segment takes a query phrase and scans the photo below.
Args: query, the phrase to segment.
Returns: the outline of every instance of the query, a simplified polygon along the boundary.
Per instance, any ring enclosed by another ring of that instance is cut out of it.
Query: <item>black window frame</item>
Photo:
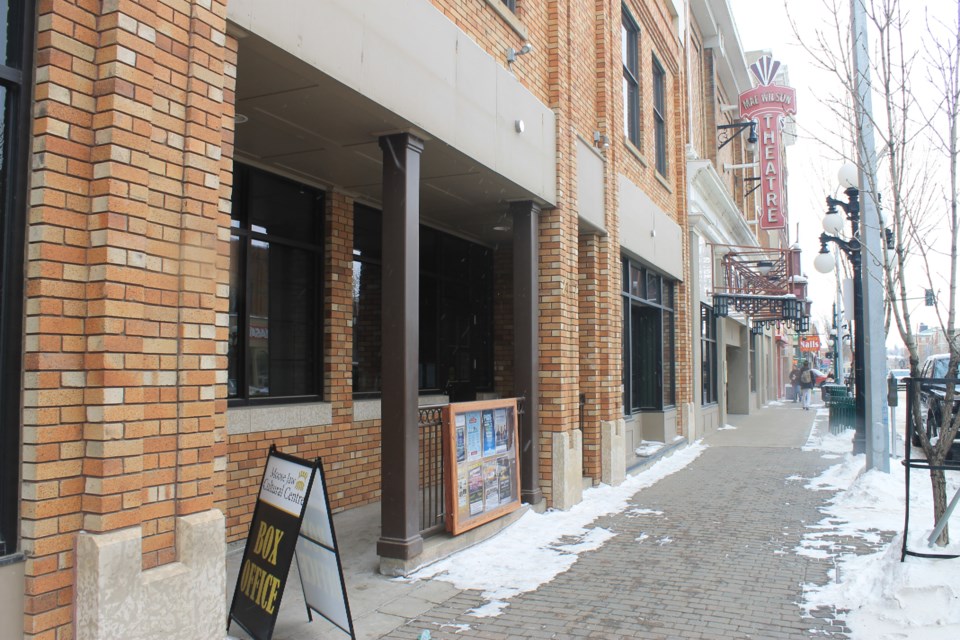
[[[717,336],[718,318],[711,306],[701,302],[700,316],[701,324],[701,404],[705,406],[717,404],[719,400],[718,387],[718,343]]]
[[[655,162],[656,169],[662,176],[666,177],[668,169],[667,149],[666,110],[666,72],[654,54],[652,58],[652,103],[654,130]]]
[[[7,0],[7,48],[0,60],[0,86],[7,97],[3,119],[2,149],[0,153],[0,177],[2,192],[0,203],[0,388],[0,525],[0,557],[16,558],[19,549],[21,424],[21,411],[24,292],[24,247],[28,200],[28,183],[33,89],[32,76],[36,13],[34,0]]]
[[[621,59],[623,70],[623,82],[626,88],[623,90],[624,132],[627,140],[640,149],[641,145],[640,98],[639,56],[640,38],[640,29],[638,23],[633,18],[626,6],[622,5],[621,37],[625,40],[621,43]]]
[[[494,390],[494,258],[492,249],[467,239],[421,224],[419,271],[420,292],[419,307],[420,312],[418,370],[418,391],[424,395],[486,391]],[[358,203],[354,206],[353,287],[354,302],[353,343],[353,399],[375,399],[381,396],[380,388],[371,389],[357,383],[358,378],[378,380],[378,376],[371,376],[361,364],[359,351],[375,354],[377,374],[380,370],[379,345],[363,346],[359,316],[361,284],[355,280],[364,267],[377,268],[381,265],[382,227],[379,223],[381,211]],[[375,232],[369,247],[359,246],[361,238],[356,230],[362,226],[365,232]],[[461,255],[460,273],[454,265],[440,263],[442,256]],[[460,323],[455,332],[461,339],[467,334],[467,343],[456,345],[449,333],[452,323]],[[450,301],[458,295],[461,299],[448,315]],[[449,320],[448,324],[441,323],[441,316]],[[465,367],[471,369],[465,380]],[[373,302],[379,306],[380,300],[378,296]],[[465,330],[464,321],[471,325]]]
[[[237,335],[244,338],[237,341],[235,356],[239,360],[235,394],[228,389],[228,406],[247,406],[322,401],[324,388],[323,365],[325,350],[325,339],[323,311],[324,289],[324,247],[325,191],[259,168],[236,162],[234,166],[234,190],[231,217],[231,236],[239,236],[238,247],[242,248],[240,284],[236,289],[237,301]],[[272,246],[281,246],[312,253],[314,257],[314,289],[312,302],[313,353],[308,356],[312,363],[313,391],[301,394],[253,395],[249,393],[249,377],[251,366],[250,329],[250,312],[248,301],[252,299],[252,284],[250,276],[250,249],[254,242],[265,242]],[[242,221],[246,215],[246,177],[256,172],[289,184],[297,189],[315,194],[316,198],[313,214],[316,218],[316,236],[312,241],[282,236],[256,230]],[[232,369],[228,361],[228,372]]]
[[[623,411],[627,416],[643,412],[662,411],[676,407],[676,307],[676,282],[661,273],[627,257],[622,257],[622,309],[623,313],[622,346],[622,363]],[[643,365],[649,365],[652,358],[654,368],[653,377],[644,377]],[[648,338],[644,344],[640,344],[645,332]],[[641,357],[641,349],[647,357]]]

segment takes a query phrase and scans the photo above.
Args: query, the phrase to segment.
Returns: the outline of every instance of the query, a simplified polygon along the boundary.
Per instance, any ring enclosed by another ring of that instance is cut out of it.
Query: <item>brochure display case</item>
[[[445,459],[446,463],[447,529],[456,535],[509,513],[519,508],[519,455],[516,398],[450,404],[443,410]]]

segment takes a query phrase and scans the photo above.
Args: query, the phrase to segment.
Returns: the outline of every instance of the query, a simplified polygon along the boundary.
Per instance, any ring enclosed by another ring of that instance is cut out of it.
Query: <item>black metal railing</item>
[[[442,425],[442,410],[445,405],[432,405],[419,408],[419,487],[421,496],[420,523],[421,535],[425,537],[441,532],[445,527],[445,515],[444,471]]]

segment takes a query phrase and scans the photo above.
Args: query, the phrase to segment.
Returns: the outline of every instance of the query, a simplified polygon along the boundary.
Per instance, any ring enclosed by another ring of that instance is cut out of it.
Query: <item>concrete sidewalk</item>
[[[794,554],[805,525],[819,520],[817,508],[829,498],[829,492],[809,492],[795,477],[816,477],[829,463],[816,453],[801,451],[819,411],[802,411],[797,403],[769,406],[749,416],[729,416],[728,426],[705,437],[708,449],[686,468],[633,496],[636,506],[664,512],[657,519],[630,517],[622,513],[600,518],[595,524],[618,534],[598,550],[582,555],[571,569],[535,591],[512,598],[498,617],[478,618],[466,613],[484,602],[477,591],[461,591],[441,580],[410,583],[377,574],[378,504],[334,516],[357,638],[419,638],[424,629],[436,638],[767,638],[846,637],[834,611],[826,611],[819,617],[803,618],[799,606],[804,582],[825,582],[830,565]],[[295,566],[287,585],[274,638],[280,640],[348,637],[318,616],[308,624]],[[242,549],[238,547],[228,555],[228,606],[236,578]],[[235,625],[230,635],[246,638]]]

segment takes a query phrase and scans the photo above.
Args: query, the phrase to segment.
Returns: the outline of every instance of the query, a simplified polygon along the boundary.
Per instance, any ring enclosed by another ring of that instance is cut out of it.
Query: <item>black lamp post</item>
[[[864,368],[864,316],[861,247],[859,236],[860,211],[859,190],[853,186],[848,186],[844,192],[847,197],[848,203],[826,196],[828,210],[823,222],[825,232],[820,235],[821,249],[814,262],[815,269],[823,273],[829,273],[834,267],[834,259],[826,245],[831,242],[837,245],[851,263],[853,275],[854,317],[854,347],[855,429],[853,454],[866,453],[866,400],[864,390],[865,373]],[[838,236],[843,227],[843,222],[836,208],[842,208],[851,227],[851,238],[847,240]]]

